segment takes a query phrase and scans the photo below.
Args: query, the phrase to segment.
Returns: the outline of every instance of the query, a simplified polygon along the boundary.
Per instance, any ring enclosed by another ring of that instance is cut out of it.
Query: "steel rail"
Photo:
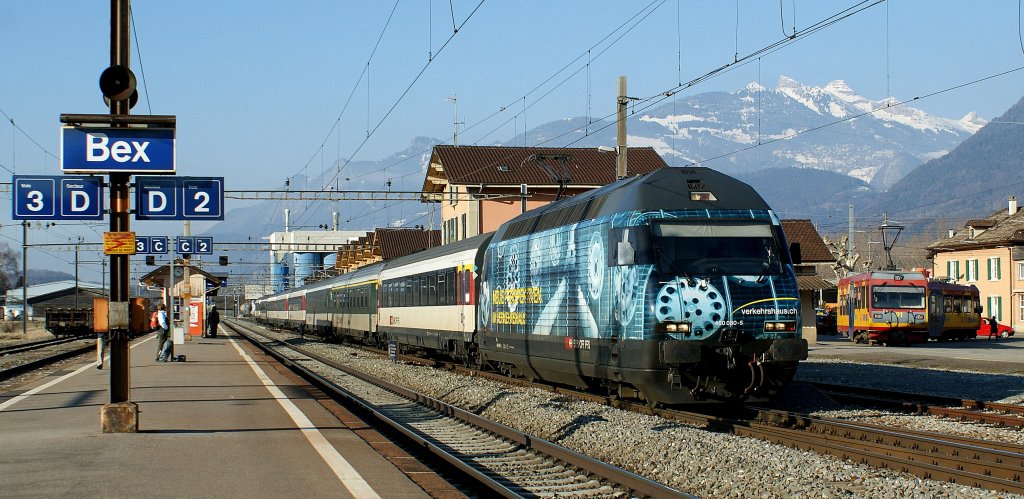
[[[767,435],[770,441],[811,450],[800,443],[809,440],[822,440],[821,446],[829,455],[839,451],[846,459],[912,473],[923,478],[942,480],[1005,492],[1024,493],[1024,454],[1021,447],[1009,445],[993,446],[991,442],[926,432],[906,431],[889,427],[824,418],[820,418],[783,411],[761,409],[757,420],[749,425],[750,431],[739,426],[736,431],[749,433],[759,430]],[[766,429],[771,427],[800,432],[809,436],[794,438],[787,444],[784,437],[796,435],[788,431],[770,432]]]
[[[4,381],[14,377],[49,365],[63,360],[95,351],[96,347],[93,344],[76,349],[70,350],[51,356],[33,360],[28,362],[0,370],[0,381]]]
[[[751,407],[734,408],[735,413],[744,412],[743,416],[729,417],[663,408],[534,382],[519,378],[510,378],[501,374],[479,371],[453,363],[402,355],[401,359],[428,365],[443,366],[448,369],[519,386],[526,386],[632,411],[693,424],[714,431],[723,431],[829,455],[872,466],[902,471],[921,477],[1007,492],[1024,493],[1024,446],[965,438],[931,432],[915,431],[811,416],[792,412]],[[932,396],[931,400],[960,400]],[[378,349],[366,348],[381,353]]]
[[[902,411],[920,414],[928,414],[966,421],[973,421],[1004,426],[1024,428],[1024,406],[938,396],[891,391],[862,387],[838,385],[823,383],[808,383],[833,398],[867,406],[880,406]]]
[[[16,354],[56,345],[68,343],[82,338],[73,337],[71,338],[49,339],[11,345],[0,347],[0,356]]]
[[[458,419],[522,446],[553,458],[622,486],[647,497],[695,497],[676,490],[659,483],[526,433],[476,415],[449,404],[345,366],[301,348],[272,339],[274,343],[293,349],[315,360],[347,374],[397,394],[444,415]],[[269,347],[255,340],[257,346],[290,367],[295,368],[308,375],[318,384],[325,384],[324,388],[351,401],[420,445],[426,450],[436,455],[506,497],[521,497],[492,478],[465,463],[462,459],[450,454],[351,394],[277,352],[271,352]],[[259,332],[229,319],[222,323],[233,327],[242,334],[242,329],[261,336]]]

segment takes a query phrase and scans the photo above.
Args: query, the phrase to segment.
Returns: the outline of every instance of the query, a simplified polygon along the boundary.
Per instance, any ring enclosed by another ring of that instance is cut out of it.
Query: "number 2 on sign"
[[[210,197],[209,193],[200,191],[195,193],[193,197],[195,201],[199,201],[194,210],[196,212],[209,212],[210,210],[207,206],[210,201]]]

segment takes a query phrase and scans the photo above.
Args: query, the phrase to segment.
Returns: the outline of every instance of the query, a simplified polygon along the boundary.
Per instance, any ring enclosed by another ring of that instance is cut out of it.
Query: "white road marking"
[[[331,468],[344,487],[356,498],[376,498],[380,497],[351,465],[327,440],[292,401],[282,392],[246,352],[242,350],[235,340],[229,337],[229,341],[246,361],[271,394],[283,408],[314,448]]]
[[[92,362],[72,372],[62,376],[45,384],[17,396],[1,404],[0,405],[0,411],[5,410],[17,403],[29,397],[55,385],[69,378],[98,365],[98,362]],[[149,341],[149,338],[129,346],[133,349],[140,345]],[[105,359],[109,361],[109,352]]]

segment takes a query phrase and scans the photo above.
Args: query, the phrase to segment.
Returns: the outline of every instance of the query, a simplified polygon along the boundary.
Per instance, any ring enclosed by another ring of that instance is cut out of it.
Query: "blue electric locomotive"
[[[375,344],[397,339],[402,350],[416,349],[448,355],[470,364],[536,379],[594,389],[654,403],[681,404],[705,401],[770,399],[791,381],[799,361],[807,358],[807,342],[800,337],[800,309],[792,258],[777,217],[752,187],[708,168],[668,168],[632,178],[524,213],[492,233],[373,265],[355,272],[257,300],[256,315],[260,319]]]
[[[485,251],[480,287],[477,339],[481,364],[515,374],[582,387],[607,388],[612,394],[675,405],[706,400],[764,400],[772,398],[794,377],[798,361],[807,358],[807,343],[800,335],[800,307],[792,258],[776,215],[750,186],[708,168],[667,168],[639,177],[620,180],[608,186],[528,212],[499,227]]]

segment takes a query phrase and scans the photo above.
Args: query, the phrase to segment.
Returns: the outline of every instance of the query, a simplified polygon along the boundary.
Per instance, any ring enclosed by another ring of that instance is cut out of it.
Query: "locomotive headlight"
[[[795,322],[783,321],[766,321],[764,325],[765,331],[796,331],[796,326]]]
[[[689,333],[691,329],[690,323],[684,322],[662,322],[657,325],[658,330],[662,332],[669,333]]]

